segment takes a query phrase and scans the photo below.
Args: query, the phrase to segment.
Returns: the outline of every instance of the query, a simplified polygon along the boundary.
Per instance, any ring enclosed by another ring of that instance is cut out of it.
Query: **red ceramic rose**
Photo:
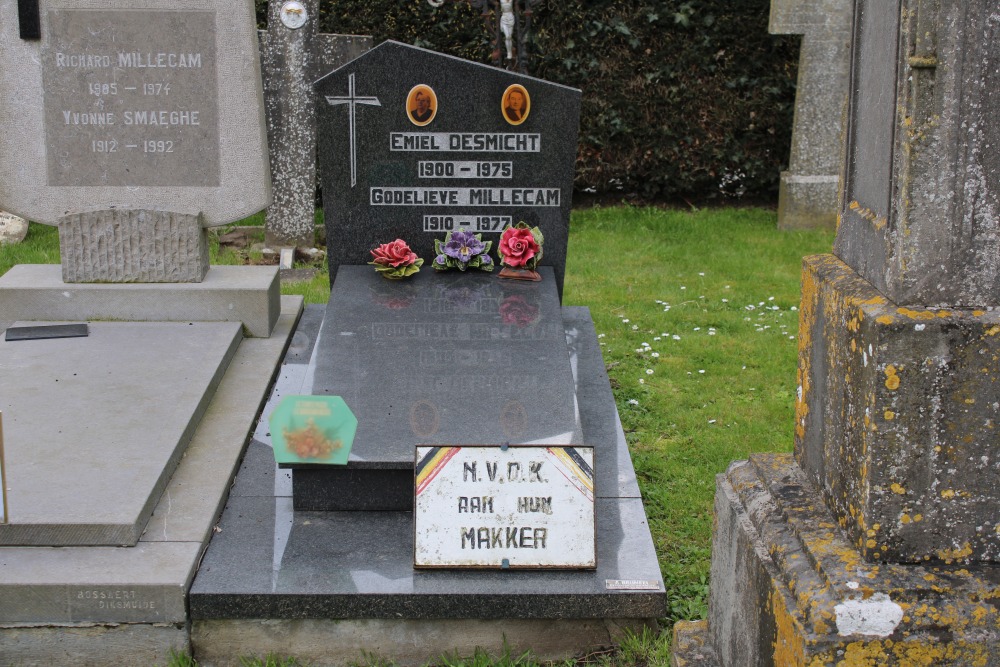
[[[519,268],[534,269],[542,255],[542,243],[540,230],[536,227],[531,229],[525,222],[519,222],[516,226],[508,227],[502,234],[499,242],[498,251],[503,265],[513,268]]]
[[[406,242],[400,239],[384,244],[371,251],[374,260],[369,263],[383,276],[390,279],[401,279],[418,272],[423,262],[410,248]]]

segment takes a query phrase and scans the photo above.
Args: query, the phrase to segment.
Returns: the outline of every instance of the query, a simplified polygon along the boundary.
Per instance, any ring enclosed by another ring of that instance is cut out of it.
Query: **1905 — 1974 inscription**
[[[215,39],[215,11],[64,10],[48,11],[51,39],[42,56],[48,184],[63,186],[140,186],[144,185],[217,186],[220,180]]]

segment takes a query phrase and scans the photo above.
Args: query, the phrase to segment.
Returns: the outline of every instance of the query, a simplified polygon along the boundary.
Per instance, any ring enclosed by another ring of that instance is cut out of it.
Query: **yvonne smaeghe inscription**
[[[216,186],[220,185],[218,96],[216,74],[215,11],[94,10],[53,9],[47,13],[50,39],[42,51],[43,98],[48,184],[56,186]]]
[[[589,447],[497,446],[416,447],[414,520],[415,524],[415,568],[449,567],[558,568],[590,569],[596,567],[594,508],[594,449]]]

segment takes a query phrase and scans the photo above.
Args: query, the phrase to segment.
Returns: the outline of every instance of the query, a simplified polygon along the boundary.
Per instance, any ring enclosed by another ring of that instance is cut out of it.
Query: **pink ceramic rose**
[[[381,245],[371,251],[374,260],[370,263],[383,277],[391,279],[401,279],[418,272],[423,262],[410,248],[406,242],[400,239]]]
[[[411,264],[417,259],[417,255],[412,251],[406,242],[400,239],[379,246],[370,252],[374,258],[373,264],[389,266],[396,268],[402,266]]]
[[[540,245],[536,242],[531,229],[524,227],[509,227],[503,233],[499,242],[499,253],[505,265],[514,268],[526,267],[540,249]]]

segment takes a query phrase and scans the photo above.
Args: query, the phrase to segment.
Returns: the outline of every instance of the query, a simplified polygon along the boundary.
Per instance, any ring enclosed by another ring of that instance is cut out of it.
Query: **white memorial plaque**
[[[437,446],[416,447],[414,520],[415,528],[415,568],[465,568],[538,569],[543,568],[596,569],[594,466],[594,450],[590,447],[522,446]]]

